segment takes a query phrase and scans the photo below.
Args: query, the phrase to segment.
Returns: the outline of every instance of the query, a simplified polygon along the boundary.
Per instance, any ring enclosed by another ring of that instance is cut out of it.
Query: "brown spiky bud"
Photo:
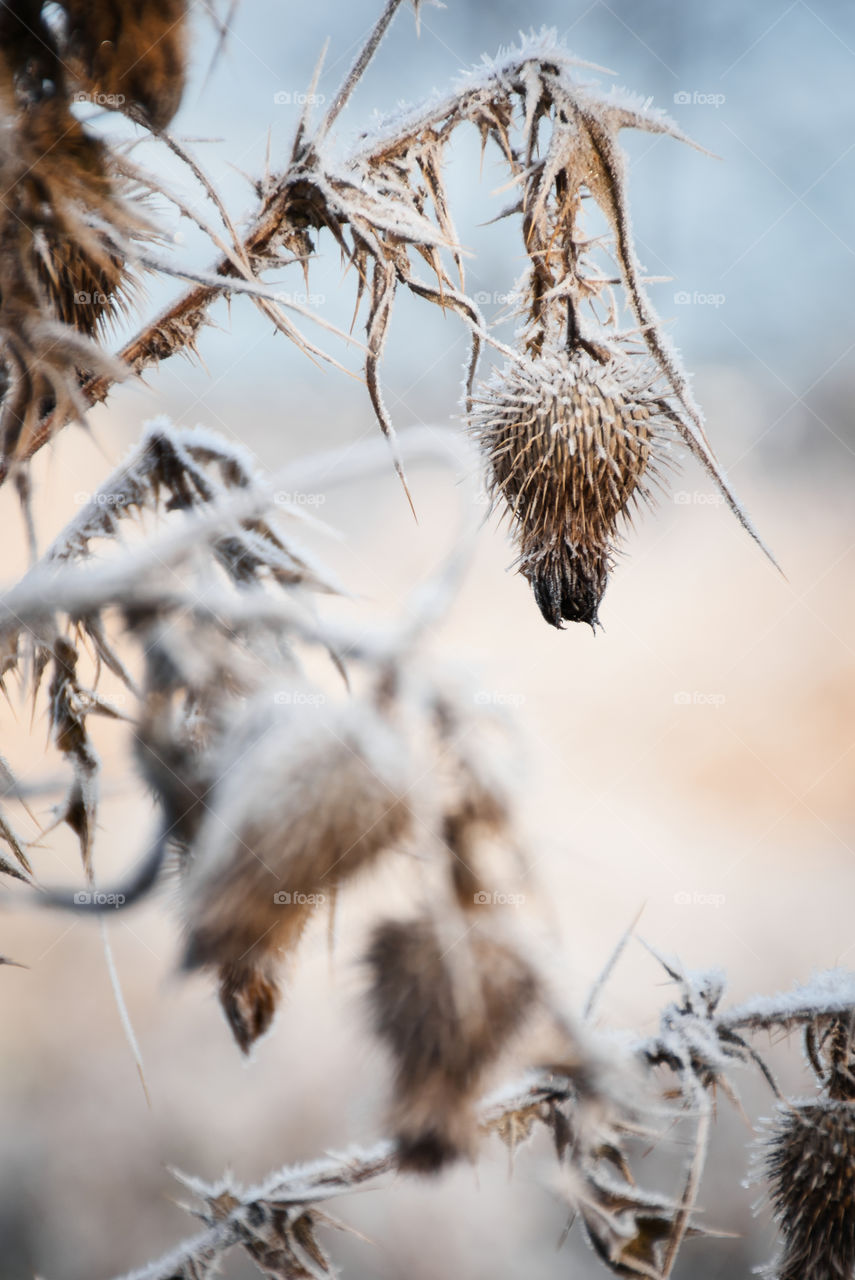
[[[0,420],[0,453],[9,458],[26,451],[29,435],[40,417],[57,405],[72,406],[80,367],[99,371],[100,353],[92,339],[103,323],[123,304],[133,287],[120,245],[129,239],[144,236],[150,230],[122,197],[122,181],[112,172],[109,152],[71,113],[62,95],[55,94],[21,107],[0,132],[0,184],[4,193],[0,217],[0,335],[7,387]]]
[[[460,939],[446,937],[429,917],[407,922],[390,920],[376,929],[367,957],[371,978],[371,1005],[374,1030],[391,1052],[395,1070],[395,1091],[392,1123],[397,1136],[399,1167],[428,1173],[472,1150],[479,1129],[474,1107],[486,1073],[531,1012],[539,994],[539,982],[528,963],[509,945],[472,929]]]
[[[67,16],[68,28],[64,56],[76,80],[98,104],[143,116],[151,127],[158,130],[167,127],[178,108],[184,90],[186,53],[186,0],[61,0]]]
[[[824,1100],[781,1107],[763,1157],[764,1171],[770,1182],[770,1194],[782,1238],[781,1255],[768,1274],[778,1280],[842,1280],[855,1270],[855,1104],[847,1101]]]
[[[315,703],[319,695],[304,695],[308,701],[284,707],[254,726],[250,743],[238,741],[233,762],[223,761],[223,780],[214,790],[196,837],[184,888],[187,940],[184,966],[213,968],[220,974],[222,1002],[238,1041],[245,1050],[271,1017],[277,993],[271,977],[275,961],[294,949],[308,921],[333,895],[338,885],[406,836],[411,822],[407,796],[411,781],[406,745],[399,733],[370,706],[356,703],[333,709]]]
[[[519,570],[529,581],[544,619],[559,628],[565,620],[596,624],[621,519],[627,517],[633,504],[649,497],[649,485],[661,457],[665,434],[650,364],[614,355],[600,362],[585,350],[546,349],[534,359],[522,356],[495,375],[470,418],[486,463],[490,488],[508,506],[520,551]]]

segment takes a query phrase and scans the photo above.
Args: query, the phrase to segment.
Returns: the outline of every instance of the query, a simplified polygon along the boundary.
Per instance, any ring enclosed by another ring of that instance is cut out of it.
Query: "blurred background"
[[[458,601],[435,640],[486,698],[515,708],[527,759],[523,816],[540,894],[523,909],[560,956],[570,1000],[578,1007],[623,930],[643,906],[638,933],[690,967],[724,966],[730,999],[783,989],[822,968],[853,965],[855,656],[853,645],[855,297],[855,9],[844,0],[671,3],[450,0],[448,7],[401,14],[337,129],[341,149],[382,111],[446,88],[470,65],[516,40],[519,29],[550,24],[575,54],[616,72],[601,78],[650,96],[716,159],[661,137],[624,135],[638,253],[649,274],[670,277],[650,291],[693,377],[717,454],[786,575],[776,574],[688,460],[657,510],[640,517],[601,607],[602,630],[552,631],[541,619],[525,582],[507,570],[514,556],[504,528],[488,520]],[[147,1105],[112,1001],[97,926],[49,914],[5,913],[0,952],[30,967],[0,972],[0,1015],[6,1029],[0,1063],[0,1270],[3,1279],[93,1280],[141,1266],[195,1230],[170,1169],[253,1181],[276,1167],[380,1134],[386,1069],[361,1029],[359,927],[379,893],[370,881],[342,906],[341,940],[331,969],[322,926],[306,935],[287,1003],[251,1062],[241,1061],[206,980],[177,978],[178,930],[168,891],[109,928],[145,1065],[151,1105]],[[240,439],[264,468],[377,433],[364,386],[299,354],[244,299],[214,307],[195,362],[176,357],[91,413],[91,434],[70,426],[33,465],[38,531],[44,547],[138,438],[143,422],[159,412]],[[328,1233],[325,1238],[345,1277],[478,1280],[599,1273],[576,1229],[558,1250],[566,1216],[546,1150],[521,1154],[512,1178],[498,1143],[477,1169],[354,1195],[335,1209],[362,1234]],[[193,80],[172,130],[191,144],[236,217],[253,207],[249,178],[284,165],[304,92],[325,39],[331,39],[317,91],[329,102],[379,9],[372,0],[293,6],[242,0],[216,62],[217,32],[200,4],[194,16]],[[392,469],[350,486],[331,477],[315,512],[344,537],[305,536],[354,592],[353,615],[394,617],[410,588],[434,571],[455,538],[473,464],[462,447],[459,468],[415,467],[409,479],[421,522],[415,526]],[[745,1191],[751,1124],[773,1107],[769,1093],[746,1070],[739,1078],[746,1118],[721,1099],[713,1158],[700,1196],[704,1223],[739,1235],[685,1246],[677,1276],[744,1276],[772,1250],[769,1216],[750,1214],[758,1190]],[[401,297],[382,370],[386,399],[398,429],[456,423],[466,336],[454,318]],[[469,257],[468,282],[490,316],[524,267],[515,224],[483,225],[503,207],[501,166],[461,134],[450,168],[454,215]],[[95,853],[101,883],[110,882],[143,849],[152,814],[131,781],[127,735],[107,725],[99,735],[105,795]],[[604,993],[600,1022],[649,1034],[671,993],[656,962],[634,942]],[[47,725],[11,692],[0,730],[0,752],[29,780],[57,767],[45,750]],[[349,324],[355,291],[328,242],[320,242],[309,304],[331,322]],[[12,490],[0,491],[4,579],[11,582],[26,564],[20,517]],[[74,840],[58,831],[33,855],[44,878],[70,883],[80,874]],[[178,162],[144,143],[138,154],[199,210],[205,200]],[[189,265],[209,262],[201,235],[164,205],[163,224]],[[798,1095],[812,1089],[796,1044],[771,1050],[784,1085]],[[684,1154],[675,1142],[650,1169],[654,1184],[670,1188]],[[181,288],[159,280],[148,289],[147,316]],[[227,1276],[255,1274],[236,1257]],[[334,349],[357,372],[357,355]]]

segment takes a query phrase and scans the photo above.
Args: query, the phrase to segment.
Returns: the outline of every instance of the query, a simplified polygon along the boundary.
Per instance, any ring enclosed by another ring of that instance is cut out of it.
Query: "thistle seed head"
[[[777,1280],[838,1280],[852,1275],[855,1264],[855,1104],[847,1101],[825,1100],[781,1107],[763,1158],[764,1171],[769,1180],[771,1198],[782,1235],[782,1252],[769,1274]]]
[[[667,449],[667,428],[651,362],[613,355],[599,361],[582,348],[569,353],[552,347],[533,359],[521,357],[493,377],[470,419],[487,465],[489,484],[494,497],[503,499],[512,520],[520,552],[519,571],[529,580],[543,617],[559,629],[565,620],[596,624],[621,520],[628,518],[633,503],[650,498],[650,486]]]
[[[169,124],[181,101],[185,82],[186,42],[186,0],[91,0],[61,0],[67,16],[68,31],[63,53],[75,79],[102,104],[133,114],[138,111],[154,129],[163,129]]]
[[[73,116],[65,101],[57,95],[30,104],[0,128],[0,181],[4,195],[0,219],[0,343],[6,388],[0,415],[0,452],[9,458],[26,451],[30,434],[44,414],[59,406],[71,411],[81,366],[90,372],[99,370],[103,359],[96,341],[105,322],[122,310],[133,294],[136,282],[118,246],[121,241],[148,238],[150,230],[125,198],[129,184],[115,171],[108,149]]]

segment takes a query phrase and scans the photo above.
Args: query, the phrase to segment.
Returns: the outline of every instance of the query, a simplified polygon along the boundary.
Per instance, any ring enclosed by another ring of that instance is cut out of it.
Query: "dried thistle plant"
[[[723,1009],[724,977],[661,961],[676,989],[655,1036],[613,1038],[589,1025],[600,982],[581,1018],[569,1012],[527,930],[502,927],[482,901],[508,864],[521,873],[529,859],[516,807],[514,727],[474,700],[432,650],[431,633],[455,596],[473,540],[465,527],[438,575],[415,591],[395,621],[374,630],[326,614],[323,598],[344,590],[297,539],[304,512],[273,499],[276,488],[241,449],[204,430],[184,431],[159,418],[21,580],[0,597],[0,688],[44,702],[53,745],[69,772],[53,817],[76,833],[86,883],[94,889],[98,864],[99,716],[119,721],[132,747],[136,781],[153,794],[157,822],[141,859],[109,897],[132,905],[170,875],[177,881],[176,963],[212,976],[233,1040],[246,1053],[271,1025],[304,930],[361,876],[403,856],[418,868],[410,914],[372,919],[365,938],[366,1028],[390,1059],[389,1136],[375,1148],[280,1171],[259,1188],[188,1182],[202,1205],[203,1234],[140,1273],[149,1280],[212,1277],[231,1248],[239,1248],[271,1279],[335,1274],[319,1235],[337,1224],[325,1209],[329,1199],[390,1173],[437,1173],[458,1159],[477,1159],[496,1135],[514,1156],[540,1128],[549,1135],[557,1164],[552,1180],[600,1261],[612,1274],[668,1280],[686,1241],[703,1233],[695,1220],[717,1093],[737,1103],[735,1072],[755,1067],[778,1100],[778,1085],[753,1036],[802,1028],[822,1096],[780,1106],[763,1163],[783,1244],[773,1275],[846,1276],[853,1270],[851,1033],[855,992],[851,974],[825,975],[796,993]],[[286,166],[257,181],[258,208],[242,236],[195,158],[166,131],[183,95],[189,14],[182,0],[59,5],[58,15],[36,0],[0,12],[0,176],[7,191],[0,223],[0,478],[13,473],[26,501],[28,460],[69,420],[105,398],[115,381],[193,347],[215,299],[243,293],[301,349],[336,363],[303,329],[321,318],[279,299],[265,277],[285,267],[306,272],[329,237],[349,267],[364,318],[364,382],[401,479],[413,436],[399,449],[381,387],[380,364],[400,289],[459,315],[471,338],[463,408],[496,503],[508,512],[523,572],[548,623],[596,622],[609,571],[632,509],[651,498],[681,440],[700,461],[755,538],[712,453],[683,371],[651,307],[632,243],[619,131],[628,127],[687,139],[662,114],[579,76],[580,65],[546,32],[482,64],[444,96],[392,115],[341,153],[329,145],[336,123],[401,3],[390,0],[323,118],[301,117]],[[444,171],[458,126],[473,126],[505,165],[527,258],[513,346],[498,341],[468,292]],[[217,258],[207,273],[159,255],[142,196],[162,188],[72,113],[74,93],[100,95],[180,157],[217,211],[222,228],[204,227]],[[0,811],[0,874],[21,882],[8,896],[93,915],[103,906],[39,884],[37,847]],[[107,352],[106,326],[119,309],[140,303],[134,284],[146,269],[189,280],[187,290],[116,356]],[[646,1187],[637,1139],[659,1143],[676,1123],[691,1131],[689,1158],[669,1192]],[[28,791],[0,757],[0,799],[26,807]],[[123,683],[129,710],[119,710],[98,688],[105,670]],[[489,1095],[513,1056],[529,1068],[526,1077]],[[364,445],[348,453],[351,479],[378,465]],[[308,676],[307,653],[331,658],[329,683]],[[502,360],[476,391],[479,361],[489,348]],[[458,455],[437,433],[427,451],[447,462]],[[595,205],[611,235],[595,236],[585,222]]]
[[[208,305],[222,293],[246,292],[280,331],[307,351],[329,358],[297,325],[263,280],[265,271],[301,264],[307,278],[316,248],[327,234],[355,273],[358,305],[366,297],[364,373],[369,395],[405,489],[406,483],[380,381],[380,364],[399,288],[458,314],[470,330],[471,345],[464,406],[482,446],[489,486],[510,513],[520,550],[519,570],[529,579],[542,612],[557,627],[566,619],[595,623],[620,526],[663,468],[669,437],[682,439],[712,477],[739,518],[757,538],[711,451],[688,381],[647,297],[632,241],[619,131],[632,128],[686,139],[670,120],[631,97],[575,77],[579,64],[546,32],[469,73],[449,96],[391,116],[341,158],[328,146],[332,128],[375,52],[401,0],[390,0],[339,92],[318,123],[303,113],[286,169],[258,182],[259,212],[243,240],[197,162],[171,138],[165,140],[188,165],[219,212],[226,237],[203,224],[222,257],[209,273],[190,272],[133,246],[131,230],[104,213],[129,261],[196,280],[195,285],[118,355],[134,373],[194,344]],[[444,165],[453,136],[463,123],[477,128],[483,144],[493,143],[519,196],[504,216],[519,218],[529,270],[519,289],[520,328],[515,349],[496,341],[466,289],[463,262],[445,182]],[[5,468],[30,455],[70,416],[67,406],[52,406],[20,384],[15,419],[39,420],[34,431],[12,427],[5,432]],[[137,23],[161,24],[166,34],[157,46],[179,89],[183,10],[148,3]],[[608,221],[617,280],[598,263],[605,247],[583,227],[584,198],[591,198]],[[97,7],[92,17],[72,16],[71,47],[94,47],[104,19]],[[502,353],[506,362],[475,400],[477,362],[486,343]],[[92,368],[75,395],[80,405],[104,399],[114,374]],[[155,128],[175,107],[168,99],[139,107]],[[636,329],[621,330],[615,286],[621,287]],[[121,84],[126,57],[118,41],[110,74]],[[101,83],[84,55],[85,75]],[[151,84],[165,68],[154,67]]]

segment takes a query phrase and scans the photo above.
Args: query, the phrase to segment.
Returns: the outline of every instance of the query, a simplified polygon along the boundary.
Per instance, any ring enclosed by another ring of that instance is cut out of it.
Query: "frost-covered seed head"
[[[545,620],[560,628],[563,620],[595,623],[606,583],[619,523],[636,500],[649,498],[648,484],[662,458],[667,436],[650,362],[612,357],[602,364],[581,349],[572,353],[551,349],[535,359],[509,363],[493,377],[471,418],[487,467],[492,494],[503,498],[511,515],[520,551],[519,571],[528,579]]]
[[[840,1280],[853,1274],[855,1255],[855,1103],[825,1100],[782,1107],[764,1156],[765,1171],[771,1185],[771,1198],[782,1236],[782,1254],[768,1274],[776,1280]]]

